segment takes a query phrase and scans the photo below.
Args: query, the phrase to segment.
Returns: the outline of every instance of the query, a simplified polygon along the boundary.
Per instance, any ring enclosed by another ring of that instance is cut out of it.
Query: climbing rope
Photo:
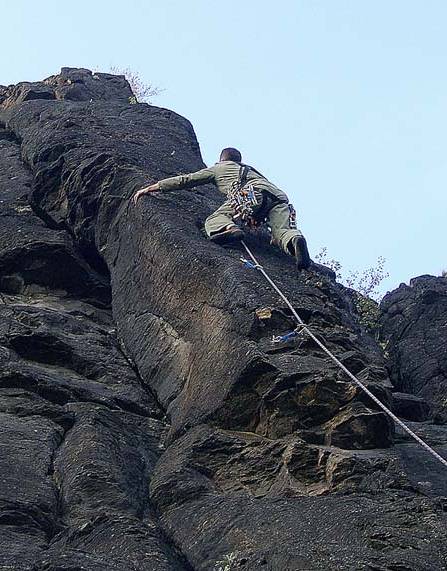
[[[346,373],[350,379],[374,401],[388,416],[424,448],[447,468],[447,461],[416,434],[389,409],[352,373],[346,367],[315,335],[304,322],[298,314],[288,299],[270,277],[259,263],[244,241],[240,241],[253,262],[242,258],[241,259],[245,266],[260,271],[264,277],[279,295],[289,308],[299,327],[291,333],[297,334],[298,329],[307,333],[312,340],[323,350],[338,367]],[[288,334],[286,335],[272,339],[277,342],[288,339],[295,335]]]

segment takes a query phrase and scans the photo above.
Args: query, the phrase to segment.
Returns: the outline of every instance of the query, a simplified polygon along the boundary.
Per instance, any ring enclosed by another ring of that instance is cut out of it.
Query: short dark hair
[[[229,147],[231,148],[224,148],[221,152],[220,156],[220,160],[223,161],[228,160],[236,162],[240,162],[242,161],[242,157],[240,151],[234,148]]]

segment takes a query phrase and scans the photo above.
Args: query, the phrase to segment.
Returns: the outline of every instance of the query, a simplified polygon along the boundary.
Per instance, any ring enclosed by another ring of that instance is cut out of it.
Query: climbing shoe
[[[300,270],[309,268],[311,261],[306,242],[304,236],[298,236],[292,239],[292,245],[296,262],[297,268]]]
[[[244,234],[242,230],[236,226],[231,226],[231,227],[219,232],[212,234],[209,239],[214,242],[218,244],[223,244],[234,241],[238,241],[243,238]]]

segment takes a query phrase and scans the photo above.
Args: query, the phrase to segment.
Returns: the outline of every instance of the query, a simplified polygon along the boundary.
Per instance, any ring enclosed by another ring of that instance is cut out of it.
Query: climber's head
[[[224,148],[221,152],[220,157],[220,161],[229,161],[240,162],[242,161],[241,152],[234,148]]]

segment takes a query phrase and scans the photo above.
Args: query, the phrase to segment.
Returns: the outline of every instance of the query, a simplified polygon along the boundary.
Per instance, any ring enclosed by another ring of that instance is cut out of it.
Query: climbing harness
[[[242,244],[252,261],[241,259],[246,267],[260,271],[264,277],[281,298],[287,305],[301,330],[308,334],[311,339],[316,343],[345,374],[378,405],[388,416],[424,448],[428,452],[438,460],[447,468],[447,461],[416,434],[389,409],[352,373],[346,367],[316,336],[304,322],[298,314],[288,299],[270,277],[259,263],[244,241],[240,240]],[[276,342],[287,340],[293,336],[294,331],[284,336],[275,338],[281,340]]]
[[[252,228],[258,227],[267,221],[268,214],[272,207],[283,201],[269,192],[261,189],[257,188],[247,180],[248,174],[252,169],[259,177],[265,179],[264,175],[249,165],[241,164],[239,172],[238,179],[233,182],[227,195],[227,201],[234,212],[233,219],[239,221]],[[289,215],[289,229],[297,229],[296,212],[292,204],[288,203]]]
[[[280,201],[280,200],[270,193],[257,188],[247,180],[249,171],[254,171],[259,177],[265,179],[264,175],[249,165],[241,164],[239,172],[238,179],[233,182],[227,195],[227,201],[234,212],[233,219],[239,220],[248,226],[254,228],[259,226],[266,221],[268,213],[273,206]]]
[[[231,207],[234,211],[233,219],[239,219],[246,223],[253,217],[254,211],[254,207],[258,206],[260,203],[255,193],[255,188],[251,185],[247,185],[242,188],[239,185],[239,181],[234,181],[228,193],[228,200]]]
[[[238,179],[233,182],[228,193],[228,202],[235,213],[233,217],[235,219],[239,219],[246,223],[253,218],[254,208],[260,204],[254,188],[251,184],[247,184],[247,179],[248,173],[251,167],[247,165],[241,165],[240,167]]]

